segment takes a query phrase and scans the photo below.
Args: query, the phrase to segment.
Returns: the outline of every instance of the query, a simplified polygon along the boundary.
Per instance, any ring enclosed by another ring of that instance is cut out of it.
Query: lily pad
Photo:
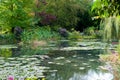
[[[48,64],[54,64],[54,62],[48,62]]]
[[[92,62],[96,60],[93,59],[88,60]]]
[[[55,58],[55,60],[58,60],[65,59],[65,57],[59,57]]]
[[[85,67],[81,67],[78,69],[83,70],[85,69]]]
[[[87,63],[81,63],[84,65],[90,65]]]

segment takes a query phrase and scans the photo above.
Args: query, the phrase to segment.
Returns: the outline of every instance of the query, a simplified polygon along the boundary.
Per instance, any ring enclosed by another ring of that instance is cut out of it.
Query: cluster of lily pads
[[[45,80],[44,76],[45,77],[43,73],[47,71],[48,69],[49,71],[49,67],[40,66],[40,64],[42,60],[43,59],[35,58],[34,56],[32,57],[16,57],[12,58],[4,59],[4,57],[0,57],[0,79],[5,80],[10,76],[13,76],[14,78],[14,80],[25,80],[23,79],[28,80],[32,80],[30,79],[35,80],[39,78],[42,78],[42,80]],[[36,57],[42,57],[40,56],[36,55],[38,56]]]

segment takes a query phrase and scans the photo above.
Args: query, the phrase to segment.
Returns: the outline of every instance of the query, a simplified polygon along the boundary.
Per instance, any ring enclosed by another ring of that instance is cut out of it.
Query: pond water
[[[80,51],[59,51],[55,52],[55,53],[53,57],[53,53],[51,57],[50,57],[51,59],[45,62],[44,63],[45,66],[50,67],[51,70],[53,70],[53,72],[50,72],[46,73],[46,76],[47,80],[109,80],[107,79],[111,80],[113,79],[113,75],[110,72],[102,70],[100,67],[101,66],[105,65],[99,61],[99,56],[98,56],[101,52],[101,50],[82,50]],[[55,55],[56,53],[60,53],[56,55]]]
[[[43,51],[40,49],[36,51],[37,50],[32,50],[28,48],[26,49],[21,47],[20,49],[16,48],[14,45],[10,46],[7,48],[4,47],[6,46],[0,46],[1,50],[0,48],[0,79],[6,80],[9,76],[13,76],[15,79],[19,80],[23,80],[26,78],[35,78],[39,78],[39,79],[44,77],[47,80],[113,80],[114,77],[111,72],[100,68],[102,67],[100,66],[104,66],[105,64],[99,61],[99,54],[103,53],[105,51],[99,47],[102,46],[104,46],[100,43],[87,43],[86,45],[82,42],[76,42],[73,44],[66,44],[66,42],[62,41],[62,44],[54,43],[50,43],[49,48],[47,45],[47,48],[43,49],[46,51]],[[39,54],[41,53],[50,53],[48,54]],[[93,44],[95,44],[94,48],[93,45]],[[27,54],[28,55],[23,55],[23,54]],[[59,45],[59,48],[58,46]]]

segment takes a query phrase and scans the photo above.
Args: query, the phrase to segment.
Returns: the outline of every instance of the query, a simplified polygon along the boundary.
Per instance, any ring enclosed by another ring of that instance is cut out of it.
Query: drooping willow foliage
[[[102,28],[104,31],[104,39],[106,39],[108,41],[115,40],[119,40],[120,38],[120,15],[119,17],[120,13],[120,1],[118,0],[96,0],[93,5],[92,7],[92,11],[94,12],[100,17],[102,21],[101,22]]]
[[[119,40],[120,38],[120,16],[115,16],[106,18],[102,21],[102,25],[101,26],[103,27],[104,33],[104,38],[106,41]]]

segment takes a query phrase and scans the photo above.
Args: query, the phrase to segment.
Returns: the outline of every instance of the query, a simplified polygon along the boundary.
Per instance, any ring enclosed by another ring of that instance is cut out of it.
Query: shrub
[[[73,29],[72,28],[72,32],[69,32],[69,37],[68,38],[72,40],[77,40],[82,38],[82,35],[81,37],[80,32]]]
[[[102,38],[103,36],[103,30],[99,30],[92,26],[93,27],[89,27],[84,30],[85,35],[89,36],[93,38]]]
[[[59,39],[60,37],[58,33],[54,31],[53,32],[49,26],[44,26],[46,27],[40,27],[32,29],[26,30],[24,30],[21,37],[23,42],[31,42],[33,40],[50,40]]]
[[[84,32],[85,34],[90,36],[91,35],[95,35],[95,27],[89,27],[85,29]]]

